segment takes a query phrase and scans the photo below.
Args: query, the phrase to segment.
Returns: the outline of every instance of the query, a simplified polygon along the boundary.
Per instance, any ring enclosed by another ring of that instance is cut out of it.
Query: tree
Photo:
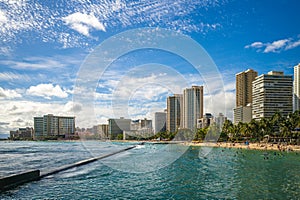
[[[226,135],[227,137],[228,138],[232,136],[233,131],[234,127],[233,123],[229,120],[225,120],[225,121],[222,128],[221,134],[222,136]]]
[[[280,126],[284,120],[284,119],[279,112],[275,112],[275,114],[273,115],[269,121],[270,122],[269,126],[271,130],[270,129],[271,133],[270,134],[274,136],[277,135],[277,137],[280,133]]]
[[[251,138],[255,138],[255,140],[257,140],[261,134],[259,133],[261,132],[259,122],[254,119],[252,119],[249,124],[249,127],[251,131]]]

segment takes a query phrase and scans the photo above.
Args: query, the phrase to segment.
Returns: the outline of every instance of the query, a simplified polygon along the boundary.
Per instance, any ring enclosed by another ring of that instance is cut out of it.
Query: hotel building
[[[42,117],[34,117],[34,123],[35,139],[44,139],[48,137],[58,137],[67,138],[75,135],[75,117],[63,116],[55,116],[51,114],[47,114],[49,115],[45,115]]]
[[[118,135],[121,134],[123,135],[123,131],[130,131],[131,129],[131,119],[126,119],[122,117],[119,119],[108,119],[108,134],[111,140],[112,139],[117,139]]]
[[[167,122],[166,127],[167,131],[172,132],[176,132],[180,127],[182,123],[182,102],[182,98],[183,98],[181,94],[174,94],[174,96],[169,96],[167,99]]]
[[[294,67],[294,74],[293,91],[293,111],[300,110],[300,64],[299,64],[295,66]]]
[[[252,119],[252,106],[248,105],[250,106],[240,106],[236,108],[234,108],[234,123],[236,124],[240,122],[247,123],[251,121]]]
[[[252,103],[252,82],[254,81],[258,74],[257,72],[251,69],[246,70],[246,71],[236,74],[236,106],[234,110],[234,123],[236,124],[240,122],[250,122],[252,117],[252,113],[251,109]]]
[[[157,133],[166,131],[166,123],[167,113],[165,112],[155,112],[154,117],[154,131],[155,135]]]
[[[203,117],[203,86],[192,86],[192,88],[188,88],[184,89],[183,94],[183,128],[185,128],[189,129],[193,131],[197,128],[197,121]]]
[[[293,93],[292,89],[293,83],[292,76],[286,75],[282,72],[271,71],[267,74],[264,74],[257,77],[255,79],[253,82],[253,93],[252,116],[253,119],[259,119],[263,117],[267,118],[271,118],[276,112],[280,112],[281,116],[286,116],[293,111],[293,99],[292,101]]]

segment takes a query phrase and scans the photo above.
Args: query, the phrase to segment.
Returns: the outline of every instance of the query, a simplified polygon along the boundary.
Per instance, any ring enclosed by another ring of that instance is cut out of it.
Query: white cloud
[[[10,99],[19,98],[23,96],[14,90],[6,89],[2,89],[4,88],[0,87],[0,99]]]
[[[264,43],[262,42],[254,42],[251,44],[245,46],[244,48],[249,49],[249,48],[258,49],[258,51],[262,51],[263,53],[278,52],[289,50],[297,47],[300,46],[300,40],[296,40],[296,41],[292,38],[288,38],[286,39],[276,40],[276,41]]]
[[[38,84],[40,85],[32,86],[28,89],[27,89],[26,93],[30,95],[43,97],[43,98],[47,99],[51,99],[51,97],[65,98],[68,97],[68,93],[65,91],[58,85],[55,86],[51,84]]]
[[[292,42],[288,44],[285,48],[287,50],[295,48],[299,46],[300,46],[300,40],[297,41],[293,42]]]
[[[264,46],[265,45],[261,42],[253,42],[252,44],[244,46],[246,47],[244,48],[260,48]]]
[[[28,69],[30,70],[47,69],[62,68],[66,66],[67,65],[59,61],[54,58],[40,57],[31,57],[29,58],[24,58],[24,60],[20,61],[4,60],[0,61],[0,62],[2,65],[6,65],[14,69]]]
[[[88,37],[92,29],[105,31],[109,29],[133,27],[142,24],[149,27],[164,27],[175,31],[192,32],[206,32],[216,29],[222,25],[216,23],[207,24],[208,18],[201,19],[202,23],[191,18],[190,14],[201,9],[206,9],[212,7],[219,6],[226,3],[226,1],[213,0],[207,1],[184,1],[180,0],[166,1],[149,0],[145,1],[132,1],[128,2],[117,0],[116,1],[104,0],[97,4],[96,1],[67,1],[62,1],[54,4],[40,3],[36,1],[20,0],[0,0],[1,4],[0,23],[0,52],[8,54],[7,50],[13,51],[15,46],[27,40],[29,35],[34,35],[36,40],[47,43],[54,43],[63,48],[69,48],[78,47],[90,50],[94,47],[94,43],[90,41],[94,37]],[[66,24],[77,32],[71,31],[62,26]],[[11,49],[6,48],[10,43]]]
[[[280,49],[284,47],[289,41],[289,39],[281,39],[283,40],[278,40],[273,42],[270,44],[266,44],[266,47],[264,51],[265,53],[274,52],[275,52]]]
[[[86,36],[90,36],[90,29],[95,28],[93,29],[99,30],[106,31],[104,26],[94,15],[90,15],[78,12],[77,12],[62,18],[64,22],[68,25],[73,29],[82,34]]]
[[[63,111],[67,113],[71,113],[69,112],[75,113],[79,113],[82,109],[82,105],[78,103],[75,103],[71,101],[67,102],[64,106]]]
[[[5,105],[0,111],[0,129],[1,133],[9,133],[9,130],[15,130],[20,127],[33,127],[33,117],[47,115],[45,114],[50,114],[66,116],[74,116],[74,112],[76,111],[80,112],[81,108],[81,105],[75,104],[71,102],[51,103],[39,102],[19,100],[1,100],[1,105]],[[76,125],[80,124],[81,125],[85,125],[76,118]]]
[[[5,11],[4,13],[1,9],[0,12],[0,26],[1,26],[8,21],[8,18],[6,16]]]
[[[25,81],[29,81],[32,79],[27,75],[19,74],[11,72],[0,72],[0,81],[9,81],[11,82],[15,80],[19,81],[20,80]]]

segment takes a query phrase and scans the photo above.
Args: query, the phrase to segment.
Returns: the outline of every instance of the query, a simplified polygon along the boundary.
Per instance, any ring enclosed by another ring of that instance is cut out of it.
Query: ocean
[[[18,187],[0,194],[0,199],[300,199],[300,154],[293,152],[282,152],[217,148],[205,149],[201,147],[190,147],[174,144],[170,145],[156,144],[145,144],[133,149],[90,164],[70,169]],[[103,155],[134,145],[134,143],[120,143],[93,141],[83,142],[77,141],[61,142],[0,141],[0,177],[35,169],[40,169],[42,173],[72,163],[95,156]]]

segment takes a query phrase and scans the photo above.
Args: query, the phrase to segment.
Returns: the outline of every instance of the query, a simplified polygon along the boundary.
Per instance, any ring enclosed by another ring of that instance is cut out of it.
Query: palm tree
[[[300,110],[299,110],[295,111],[295,112],[288,115],[288,120],[290,121],[292,130],[293,130],[298,127],[299,127],[300,123]]]
[[[272,133],[272,129],[271,124],[269,119],[263,117],[259,122],[259,130],[260,130],[258,135],[258,139],[260,140],[266,135],[270,135]]]
[[[239,140],[239,138],[243,135],[241,133],[243,125],[242,121],[241,123],[240,121],[239,123],[233,126],[233,140]]]
[[[233,123],[229,120],[225,120],[225,121],[222,128],[222,133],[224,133],[228,136],[226,137],[230,137],[233,132],[233,127],[234,127]]]
[[[284,119],[279,112],[275,112],[275,114],[271,117],[270,122],[271,134],[275,136],[276,134],[278,137],[280,130],[280,125],[283,123]]]
[[[256,139],[256,141],[259,137],[261,131],[260,129],[259,122],[254,119],[252,119],[249,124],[249,127],[251,131],[251,137]]]

